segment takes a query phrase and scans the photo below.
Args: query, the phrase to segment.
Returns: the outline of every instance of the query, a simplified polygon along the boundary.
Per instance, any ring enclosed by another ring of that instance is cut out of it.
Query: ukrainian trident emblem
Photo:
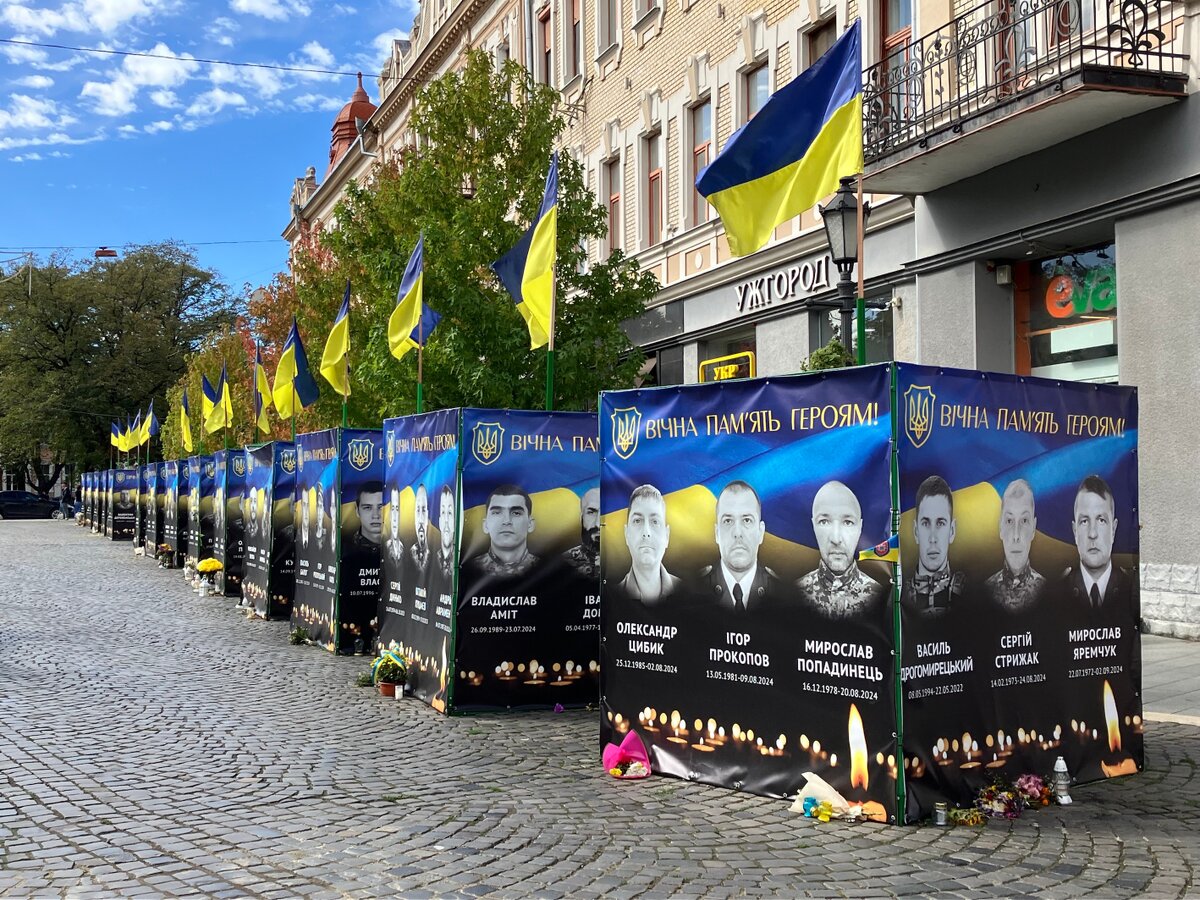
[[[501,454],[503,449],[503,437],[505,430],[498,422],[479,422],[474,425],[473,430],[472,452],[475,458],[483,465],[489,465],[495,462]]]
[[[297,461],[297,455],[296,451],[286,451],[281,454],[281,466],[283,470],[289,474],[293,473],[296,469]]]
[[[365,471],[371,462],[373,448],[370,439],[360,439],[350,440],[347,445],[348,458],[351,465],[356,471]]]
[[[642,415],[636,407],[614,409],[611,415],[612,427],[612,442],[615,454],[622,459],[629,459],[637,449]]]
[[[246,463],[245,458],[241,456],[238,456],[233,459],[233,470],[236,476],[240,477],[246,474]]]
[[[936,396],[929,386],[910,385],[905,393],[905,430],[911,444],[916,448],[920,448],[927,440],[934,425],[934,419]]]

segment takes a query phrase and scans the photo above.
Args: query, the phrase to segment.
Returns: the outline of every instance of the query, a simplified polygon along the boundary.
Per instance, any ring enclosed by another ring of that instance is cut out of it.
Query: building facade
[[[693,189],[695,176],[777,88],[808,67],[856,17],[863,23],[865,192],[872,207],[861,265],[870,301],[866,357],[1138,386],[1140,401],[1142,615],[1154,631],[1200,638],[1200,552],[1189,538],[1190,510],[1200,505],[1200,485],[1181,471],[1187,447],[1200,444],[1200,420],[1185,409],[1200,381],[1194,350],[1200,340],[1200,311],[1189,304],[1191,254],[1200,243],[1200,108],[1191,97],[1198,85],[1200,0],[1113,4],[1099,0],[987,0],[817,0],[759,5],[718,0],[527,0],[522,3],[423,9],[411,43],[399,43],[379,82],[383,95],[359,146],[370,152],[401,152],[414,91],[402,76],[444,72],[468,45],[515,57],[561,92],[569,127],[563,147],[583,162],[590,186],[609,213],[608,234],[587,249],[596,260],[619,248],[656,276],[663,288],[628,331],[655,363],[647,376],[656,384],[687,383],[724,373],[764,375],[794,372],[837,332],[836,314],[810,304],[834,299],[836,277],[816,208],[778,227],[768,247],[748,257],[731,258],[720,221]],[[372,159],[350,151],[331,168],[284,232],[292,240],[299,221],[326,220],[349,177],[366,177]],[[738,366],[703,366],[732,357]]]

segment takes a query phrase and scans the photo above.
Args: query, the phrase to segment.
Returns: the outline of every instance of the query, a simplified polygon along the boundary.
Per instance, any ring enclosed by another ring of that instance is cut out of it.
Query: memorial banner
[[[599,660],[598,443],[594,413],[463,409],[461,424],[461,487],[463,512],[460,545],[460,565],[450,703],[454,710],[586,704],[597,700]]]
[[[136,513],[138,470],[133,468],[112,470],[112,513],[110,517],[109,538],[114,541],[123,541],[132,540],[134,536]]]
[[[631,729],[642,736],[657,772],[771,796],[793,796],[804,784],[804,772],[817,773],[874,820],[895,822],[900,774],[895,729],[893,589],[889,564],[858,557],[891,536],[890,446],[892,434],[889,367],[874,366],[829,373],[602,394],[600,411],[603,598],[601,741],[619,743]]]
[[[903,731],[909,822],[928,815],[937,798],[968,802],[990,774],[1048,773],[1060,754],[1076,782],[1135,773],[1143,767],[1138,575],[1137,406],[1135,389],[903,364],[897,367],[898,454],[903,636]]]
[[[221,450],[214,453],[213,542],[213,556],[222,563],[223,568],[216,578],[217,590],[225,596],[242,596],[245,550],[245,529],[243,517],[243,500],[247,472],[245,451],[241,448],[234,450]]]
[[[246,480],[244,494],[246,549],[243,592],[260,618],[291,617],[295,573],[295,476],[297,467],[295,446],[289,442],[273,442],[245,450]]]
[[[112,480],[113,470],[104,470],[101,476],[101,502],[99,520],[100,525],[99,530],[103,535],[107,536],[111,533],[112,525]]]
[[[408,682],[415,697],[445,712],[448,668],[454,659],[452,636],[456,589],[459,508],[458,469],[460,410],[450,409],[384,421],[384,440],[386,445],[383,570],[383,580],[376,627],[379,647],[398,649],[409,662]]]
[[[84,525],[90,527],[94,519],[94,482],[95,474],[92,472],[84,473],[81,483],[83,496],[83,503]]]
[[[194,565],[205,559],[213,556],[213,526],[214,522],[213,505],[215,466],[212,455],[189,457],[189,474],[187,484],[188,507],[185,520],[188,537],[186,559]]]
[[[299,506],[293,624],[307,628],[312,639],[329,649],[345,653],[367,652],[374,644],[372,621],[376,618],[380,585],[383,491],[383,444],[381,432],[358,429],[334,429],[297,436],[296,500]]]
[[[179,565],[187,551],[190,520],[188,513],[191,468],[188,459],[171,460],[166,463],[166,494],[164,504],[164,520],[163,531],[166,543],[175,554],[174,564]]]
[[[154,466],[150,463],[145,463],[138,466],[135,514],[135,524],[133,538],[135,547],[140,548],[144,546],[148,517],[149,488]]]
[[[147,512],[143,545],[148,556],[154,558],[157,554],[158,545],[165,543],[163,528],[166,482],[166,462],[152,463],[148,468],[150,473],[147,488]]]

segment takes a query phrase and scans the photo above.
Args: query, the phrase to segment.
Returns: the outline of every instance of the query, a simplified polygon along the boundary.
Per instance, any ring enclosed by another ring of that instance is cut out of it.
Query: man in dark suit
[[[1079,485],[1074,502],[1072,528],[1080,560],[1079,565],[1070,568],[1063,574],[1078,609],[1086,610],[1094,620],[1104,621],[1127,618],[1131,615],[1130,604],[1134,589],[1134,579],[1125,571],[1114,566],[1111,558],[1117,523],[1114,497],[1107,483],[1097,475],[1088,475]]]
[[[775,573],[758,561],[759,549],[765,536],[765,523],[762,519],[761,501],[754,489],[747,482],[736,480],[727,484],[718,497],[716,508],[715,540],[720,550],[720,559],[700,572],[697,598],[710,608],[717,609],[728,615],[757,617],[773,612],[780,597],[779,582]]]

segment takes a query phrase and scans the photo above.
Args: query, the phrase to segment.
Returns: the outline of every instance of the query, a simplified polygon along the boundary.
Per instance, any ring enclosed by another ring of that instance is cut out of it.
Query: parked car
[[[48,519],[53,517],[54,513],[59,511],[59,504],[53,501],[43,499],[29,491],[0,491],[0,518],[29,518]]]

